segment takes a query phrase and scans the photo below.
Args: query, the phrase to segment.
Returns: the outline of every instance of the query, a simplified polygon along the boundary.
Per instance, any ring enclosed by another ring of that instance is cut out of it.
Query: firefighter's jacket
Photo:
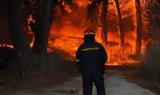
[[[79,63],[80,67],[80,71],[83,73],[97,73],[95,72],[99,73],[97,72],[102,73],[104,73],[105,68],[104,65],[106,63],[107,59],[107,54],[103,46],[100,44],[96,42],[89,42],[87,43],[83,43],[78,49],[76,53],[76,58],[77,58],[76,62]]]

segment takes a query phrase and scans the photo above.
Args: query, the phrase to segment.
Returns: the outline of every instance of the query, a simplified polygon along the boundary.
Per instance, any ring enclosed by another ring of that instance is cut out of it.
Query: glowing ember
[[[32,38],[29,45],[31,46],[29,47],[33,47],[34,41],[35,40],[33,36],[34,36],[34,35],[29,25],[32,20],[33,23],[37,22],[33,19],[32,15],[29,15],[28,18],[28,26],[29,32],[27,34],[31,36],[32,36]]]
[[[13,45],[5,44],[0,44],[0,47],[4,47],[5,49],[5,47],[10,48],[14,48],[14,46]]]

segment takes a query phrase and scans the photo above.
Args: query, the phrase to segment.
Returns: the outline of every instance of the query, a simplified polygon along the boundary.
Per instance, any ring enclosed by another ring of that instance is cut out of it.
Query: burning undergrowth
[[[135,54],[136,42],[136,23],[135,18],[136,20],[135,13],[135,4],[133,0],[128,1],[128,2],[124,1],[120,1],[120,6],[122,10],[123,29],[125,33],[125,42],[123,46],[120,45],[120,31],[118,25],[118,14],[116,10],[116,6],[114,1],[113,0],[109,0],[107,21],[107,26],[106,26],[108,31],[107,33],[108,39],[108,43],[106,44],[104,40],[102,40],[101,30],[102,30],[100,21],[100,17],[101,10],[99,6],[99,10],[95,10],[89,18],[87,12],[87,7],[90,3],[91,2],[86,3],[86,1],[81,0],[77,0],[77,1],[72,4],[74,5],[66,5],[66,12],[64,13],[60,11],[59,7],[56,7],[56,14],[55,19],[52,24],[51,30],[49,38],[49,42],[48,51],[50,52],[57,51],[61,52],[61,56],[62,54],[66,59],[73,60],[75,59],[75,53],[78,47],[82,42],[83,44],[83,34],[84,30],[88,27],[90,27],[96,31],[96,40],[104,45],[105,48],[108,53],[108,58],[109,56],[108,63],[109,63],[113,65],[118,65],[126,63],[136,63],[137,61],[132,57],[130,56]]]
[[[48,52],[54,52],[54,51],[58,52],[66,59],[71,60],[75,60],[75,53],[80,44],[83,43],[84,30],[90,27],[95,31],[96,31],[96,40],[100,43],[102,43],[106,50],[108,54],[108,63],[112,65],[117,65],[137,63],[139,58],[139,55],[135,55],[137,54],[137,45],[139,45],[140,50],[138,50],[138,53],[143,55],[145,49],[148,42],[146,34],[147,35],[148,35],[146,31],[145,30],[147,30],[146,24],[148,23],[145,19],[149,17],[143,17],[144,13],[141,14],[143,18],[142,17],[143,21],[142,23],[144,27],[143,28],[144,30],[140,30],[143,34],[138,34],[137,29],[139,25],[137,21],[137,18],[139,21],[137,14],[137,6],[136,0],[108,0],[107,5],[107,10],[104,10],[104,2],[100,0],[70,0],[73,2],[71,3],[66,3],[66,1],[71,1],[69,0],[58,0],[62,2],[60,3],[54,7],[53,12],[54,18],[52,22],[49,36],[48,45]],[[35,48],[36,46],[34,42],[36,42],[36,32],[32,29],[27,26],[25,30],[30,43],[30,47],[31,47]],[[32,24],[29,22],[33,22],[33,24],[37,24],[34,14],[29,14],[28,17],[28,23],[26,24]],[[143,10],[144,6],[145,6],[144,1],[143,1],[141,5]],[[33,6],[33,10],[35,6]],[[63,5],[63,10],[62,8]]]

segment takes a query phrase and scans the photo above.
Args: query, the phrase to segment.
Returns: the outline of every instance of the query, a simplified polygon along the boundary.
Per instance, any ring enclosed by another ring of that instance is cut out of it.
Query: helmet
[[[91,28],[87,28],[84,32],[84,35],[95,35],[95,33]]]

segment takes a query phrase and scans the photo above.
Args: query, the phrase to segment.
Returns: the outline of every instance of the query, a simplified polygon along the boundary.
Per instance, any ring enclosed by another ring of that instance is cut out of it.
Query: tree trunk
[[[92,0],[92,2],[87,8],[87,13],[88,11],[87,18],[87,19],[91,17],[96,9],[97,9],[97,4],[101,3],[100,2],[100,0]]]
[[[137,24],[137,33],[136,46],[136,54],[141,54],[141,49],[142,41],[141,43],[142,35],[142,14],[141,7],[140,0],[135,0],[136,6],[136,10]]]
[[[103,0],[102,4],[103,2],[102,9],[102,16],[101,20],[102,26],[102,33],[101,34],[103,41],[105,41],[107,45],[108,40],[107,33],[107,14],[108,4],[108,0]]]
[[[20,68],[19,67],[21,75],[23,79],[25,79],[29,76],[27,74],[28,69],[27,66],[28,68],[29,57],[30,50],[29,43],[28,44],[27,39],[24,32],[22,22],[22,11],[21,4],[22,6],[21,0],[9,0],[9,16],[10,32],[10,36],[14,46],[14,48],[17,53],[19,57],[18,57]]]
[[[45,77],[46,67],[45,60],[46,62],[46,57],[48,42],[48,38],[50,30],[52,18],[53,11],[52,8],[53,4],[52,0],[42,0],[41,3],[43,5],[41,5],[37,7],[42,9],[37,11],[41,11],[40,14],[39,13],[37,17],[36,15],[36,23],[31,22],[33,23],[31,23],[31,27],[35,35],[35,39],[34,43],[33,50],[34,51],[38,54],[39,58],[39,61],[38,62],[40,66],[41,75],[40,75],[42,79]],[[36,1],[39,2],[38,0]]]
[[[35,35],[34,50],[38,53],[42,54],[46,53],[48,44],[48,38],[51,25],[51,18],[52,0],[44,0],[43,3],[42,12],[39,17],[36,23],[36,31],[34,31]]]
[[[117,0],[115,0],[117,10],[119,19],[119,23],[120,37],[120,42],[121,46],[123,46],[125,42],[124,36],[126,36],[124,34],[122,21],[121,8],[120,10],[119,1]]]

